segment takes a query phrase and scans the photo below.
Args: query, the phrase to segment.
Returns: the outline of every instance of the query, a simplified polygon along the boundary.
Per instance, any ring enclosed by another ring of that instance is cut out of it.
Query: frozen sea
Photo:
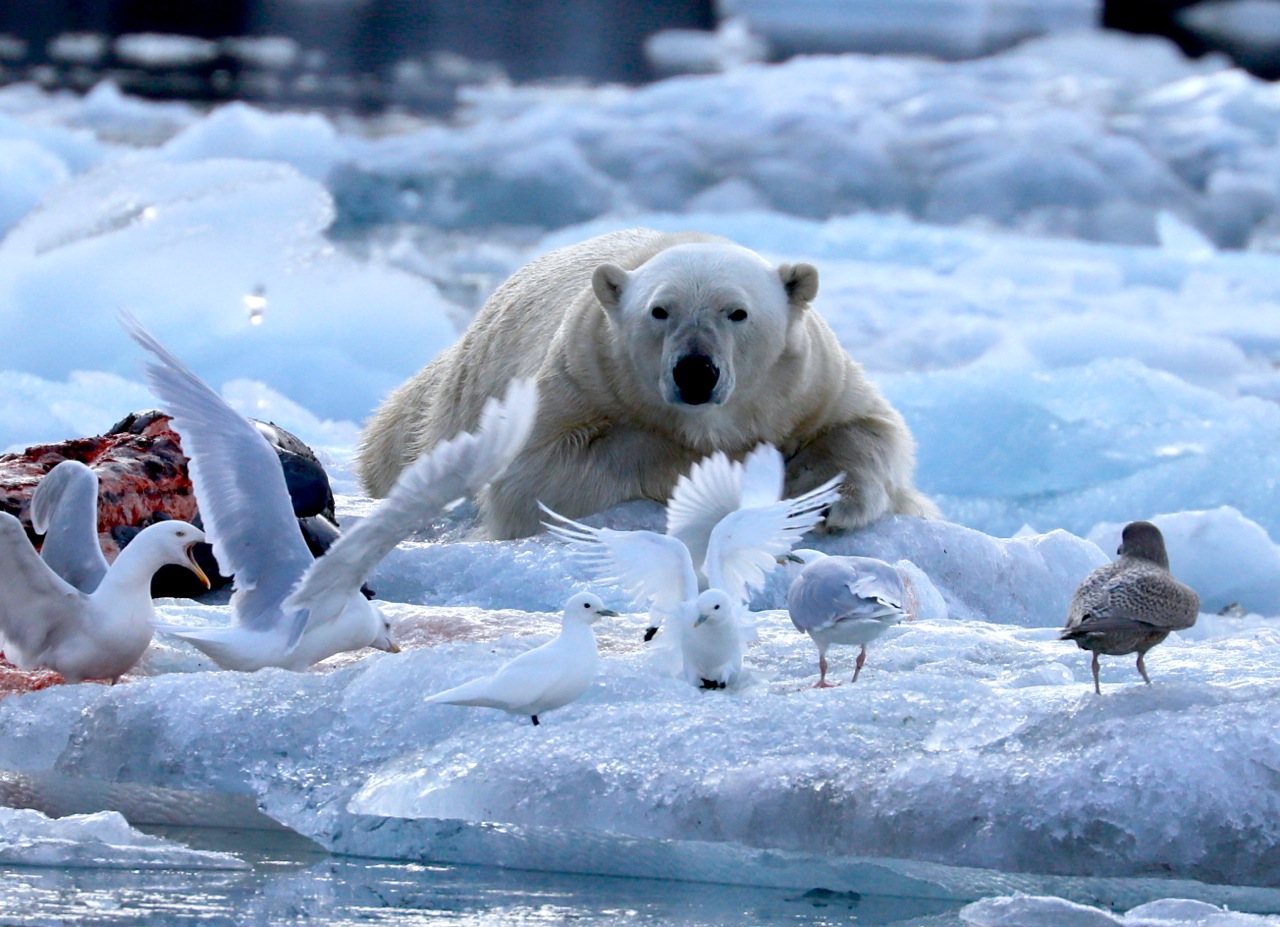
[[[212,673],[195,652],[160,637],[125,685],[59,687],[0,700],[0,803],[61,815],[119,810],[106,835],[36,822],[50,833],[0,844],[0,921],[23,923],[174,923],[199,913],[250,911],[263,922],[792,923],[1239,925],[1280,922],[1280,548],[1280,91],[1212,58],[1190,64],[1156,41],[1087,34],[1040,40],[984,60],[946,64],[904,57],[816,57],[638,88],[477,88],[456,124],[354,124],[235,105],[211,112],[132,100],[105,84],[81,100],[18,86],[0,91],[0,450],[101,432],[128,412],[154,405],[115,312],[126,306],[245,413],[274,420],[314,444],[330,469],[344,519],[369,511],[350,464],[360,424],[384,394],[450,344],[489,291],[533,255],[607,230],[635,225],[719,232],[778,261],[811,260],[822,273],[817,307],[910,423],[918,442],[918,484],[940,503],[943,520],[893,519],[813,546],[911,562],[920,573],[921,615],[875,643],[858,685],[815,692],[816,652],[784,613],[785,574],[756,595],[758,633],[741,686],[709,694],[663,674],[640,639],[647,620],[616,588],[595,586],[550,539],[484,542],[466,505],[399,547],[372,577],[405,652],[340,656],[308,672]],[[1127,657],[1103,660],[1103,698],[1091,692],[1087,655],[1055,639],[1075,585],[1114,550],[1122,524],[1152,518],[1165,530],[1173,571],[1200,592],[1204,614],[1149,655],[1153,686],[1143,686]],[[535,727],[495,712],[423,704],[422,696],[482,673],[552,634],[563,599],[589,587],[625,615],[601,628],[603,672],[588,694]],[[224,604],[163,600],[164,620],[212,624],[229,620]],[[658,507],[634,502],[599,517],[614,526],[659,525]],[[199,868],[193,850],[231,854],[240,868]],[[852,653],[832,651],[833,675],[852,674]]]

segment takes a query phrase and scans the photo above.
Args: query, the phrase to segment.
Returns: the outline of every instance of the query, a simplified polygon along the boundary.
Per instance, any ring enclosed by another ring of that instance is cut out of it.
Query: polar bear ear
[[[805,263],[779,265],[778,272],[783,286],[792,305],[798,308],[802,308],[814,299],[818,290],[818,271],[813,265]]]
[[[619,308],[623,291],[629,279],[628,273],[619,266],[612,264],[604,264],[597,267],[593,274],[592,285],[598,300],[609,314],[614,314]]]

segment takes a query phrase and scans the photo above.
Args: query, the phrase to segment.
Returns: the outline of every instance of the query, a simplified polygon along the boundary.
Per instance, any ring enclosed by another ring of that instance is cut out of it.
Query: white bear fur
[[[524,537],[540,529],[539,501],[568,517],[581,517],[630,499],[645,498],[665,502],[678,477],[703,457],[720,449],[740,458],[761,442],[776,444],[787,459],[786,493],[795,496],[844,471],[843,496],[827,517],[830,528],[857,528],[887,513],[936,515],[935,507],[913,487],[914,447],[908,428],[809,304],[817,292],[818,272],[809,264],[771,266],[754,252],[712,235],[634,229],[611,233],[543,255],[517,272],[492,295],[459,341],[390,395],[365,428],[359,455],[359,473],[372,496],[385,496],[404,467],[442,440],[475,427],[485,399],[502,393],[512,377],[536,376],[540,391],[538,419],[529,443],[507,472],[479,499],[488,531],[496,538]],[[686,405],[673,379],[673,364],[691,351],[713,358],[720,374],[708,402]]]

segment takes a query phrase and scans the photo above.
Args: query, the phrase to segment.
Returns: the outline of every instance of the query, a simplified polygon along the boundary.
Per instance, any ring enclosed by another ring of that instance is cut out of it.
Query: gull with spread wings
[[[743,641],[735,613],[806,531],[814,527],[837,496],[841,475],[794,499],[766,501],[771,493],[763,483],[744,483],[742,466],[718,452],[695,467],[668,523],[668,533],[594,528],[571,520],[543,507],[552,520],[546,523],[551,533],[570,544],[575,557],[601,581],[619,584],[635,601],[648,604],[652,612],[673,620],[679,634],[684,676],[694,686],[721,688],[732,685],[741,672]],[[699,562],[708,587],[702,592],[690,545],[705,552]],[[782,460],[776,448],[755,452]],[[761,473],[769,468],[761,460]]]
[[[278,455],[254,424],[237,412],[128,315],[121,320],[132,338],[156,358],[146,369],[149,385],[164,404],[182,441],[205,526],[221,571],[234,575],[233,625],[214,628],[161,627],[164,631],[188,641],[226,669],[252,671],[269,665],[299,671],[333,654],[370,646],[396,652],[388,618],[359,591],[362,583],[387,553],[449,503],[477,491],[502,472],[526,442],[536,414],[537,388],[530,380],[512,381],[503,400],[489,399],[476,430],[442,443],[407,469],[380,507],[342,534],[323,556],[314,558],[298,529]]]

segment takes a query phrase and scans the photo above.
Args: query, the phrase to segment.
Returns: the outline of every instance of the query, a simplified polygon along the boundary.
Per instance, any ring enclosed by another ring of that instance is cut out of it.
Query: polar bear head
[[[772,266],[752,251],[724,241],[678,244],[663,250],[631,272],[611,263],[597,267],[591,284],[621,344],[626,346],[618,360],[631,365],[638,382],[656,390],[649,395],[675,408],[692,412],[722,407],[732,399],[744,377],[762,379],[786,349],[789,333],[817,292],[818,272],[811,264]]]

